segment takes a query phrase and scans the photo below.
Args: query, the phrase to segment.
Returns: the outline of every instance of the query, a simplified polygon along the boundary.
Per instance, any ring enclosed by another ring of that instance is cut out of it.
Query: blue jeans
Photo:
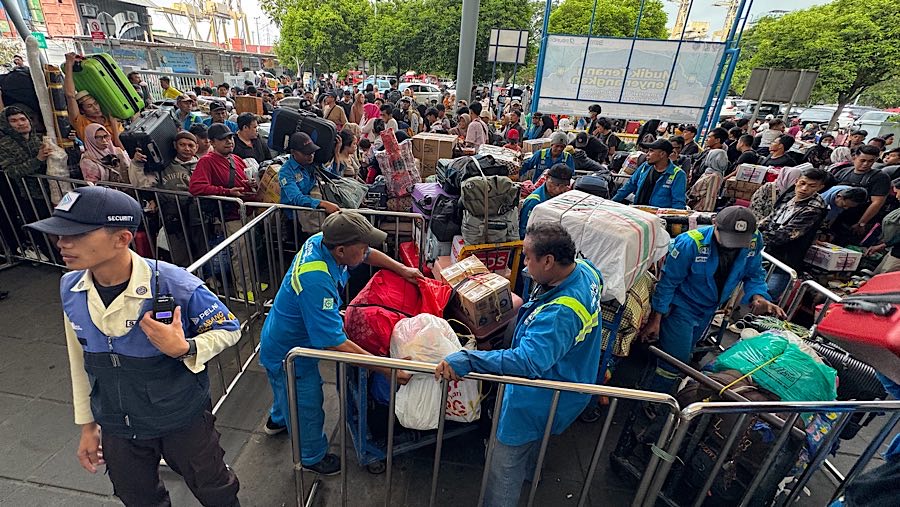
[[[324,398],[322,386],[323,382],[317,365],[303,365],[298,359],[296,384],[302,463],[307,466],[316,464],[326,455],[328,448],[327,438],[324,432],[324,422],[325,416],[323,408]],[[285,372],[281,364],[276,368],[266,367],[267,376],[273,392],[273,404],[269,412],[273,423],[288,426],[289,409]]]
[[[790,281],[790,275],[783,271],[777,269],[771,273],[767,280],[768,293],[772,301],[776,303],[779,301],[783,293],[786,289]]]
[[[531,480],[533,477],[540,448],[541,440],[531,442],[518,446],[508,446],[497,440],[493,452],[485,497],[484,507],[517,507],[525,479]]]
[[[662,318],[659,336],[659,348],[685,363],[689,362],[696,343],[700,340],[710,321],[715,310],[707,311],[686,308],[672,304],[669,314]],[[650,391],[667,393],[671,391],[677,377],[678,370],[667,362],[658,359],[656,370],[647,387]]]

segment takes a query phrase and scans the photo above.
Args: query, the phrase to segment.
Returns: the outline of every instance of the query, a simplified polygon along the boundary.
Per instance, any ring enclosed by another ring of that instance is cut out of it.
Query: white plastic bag
[[[414,317],[400,320],[392,332],[390,349],[392,357],[428,362],[439,362],[448,355],[462,349],[455,333],[446,320],[429,314],[421,314]],[[441,383],[435,381],[429,374],[414,374],[410,382],[400,388],[396,394],[395,413],[401,425],[411,429],[428,430],[437,428],[439,420],[441,395]],[[450,381],[448,388],[447,404],[445,411],[446,419],[461,422],[472,422],[480,418],[480,382],[471,380],[464,381]]]

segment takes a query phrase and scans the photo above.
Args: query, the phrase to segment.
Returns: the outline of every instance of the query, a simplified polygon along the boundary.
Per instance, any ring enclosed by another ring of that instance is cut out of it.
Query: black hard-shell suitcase
[[[285,108],[277,108],[273,112],[268,140],[268,148],[287,153],[289,138],[294,132],[306,132],[320,149],[315,153],[314,162],[324,164],[333,159],[336,135],[336,127],[334,123],[319,117],[308,111]]]
[[[607,179],[594,173],[580,177],[576,180],[573,189],[581,191],[603,198],[608,199],[610,195],[609,183]]]
[[[175,138],[179,131],[179,126],[176,120],[167,110],[151,110],[143,112],[139,119],[131,124],[120,136],[123,146],[132,159],[139,148],[147,158],[145,165],[145,170],[152,171],[162,171],[169,165],[176,155],[174,143]]]

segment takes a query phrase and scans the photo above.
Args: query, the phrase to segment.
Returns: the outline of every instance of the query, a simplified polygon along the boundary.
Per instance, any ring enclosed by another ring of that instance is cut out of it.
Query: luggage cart
[[[670,473],[658,497],[659,502],[672,507],[680,507],[692,501],[697,493],[705,487],[713,494],[705,499],[702,505],[713,506],[739,502],[747,490],[754,491],[747,505],[758,506],[766,505],[776,495],[780,481],[789,475],[806,441],[804,431],[795,425],[786,435],[785,441],[764,474],[757,481],[752,477],[741,476],[737,471],[726,477],[726,472],[720,473],[712,484],[704,484],[708,478],[706,472],[720,456],[716,445],[730,446],[736,443],[738,451],[731,449],[728,462],[732,464],[738,461],[737,453],[745,452],[757,445],[754,455],[766,455],[769,449],[761,450],[757,447],[777,444],[762,435],[752,435],[758,430],[753,420],[731,445],[724,440],[735,421],[727,421],[720,415],[706,414],[694,422],[681,446]],[[638,483],[644,472],[646,455],[663,451],[655,448],[655,439],[659,434],[663,417],[650,418],[639,404],[630,413],[616,448],[610,456],[611,467],[619,474]],[[716,392],[720,392],[726,401],[753,403],[739,394],[654,346],[650,346],[651,353],[671,364],[687,377]],[[759,421],[767,424],[776,435],[787,422],[776,416],[764,413],[759,415]],[[736,483],[744,490],[729,488]]]
[[[367,369],[350,365],[346,368],[348,389],[346,400],[347,423],[359,464],[366,467],[370,473],[379,474],[384,472],[387,453],[386,434],[384,440],[375,437],[370,426],[370,408],[383,407],[385,416],[396,417],[392,414],[387,415],[387,406],[378,404],[369,394],[370,380],[373,374]],[[394,449],[392,454],[395,456],[437,443],[437,430],[422,431],[406,429],[395,423]],[[478,422],[462,423],[447,420],[445,424],[444,439],[455,437],[478,429]],[[384,421],[385,427],[388,421]]]

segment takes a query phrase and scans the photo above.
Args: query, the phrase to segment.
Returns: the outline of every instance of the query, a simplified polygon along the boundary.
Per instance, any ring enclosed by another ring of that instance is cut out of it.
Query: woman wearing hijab
[[[379,106],[374,103],[367,103],[362,107],[364,108],[363,123],[361,128],[361,132],[364,138],[374,143],[378,138],[378,133],[374,131],[374,122],[381,119],[381,114]]]
[[[357,93],[350,109],[350,114],[348,118],[348,122],[360,125],[362,124],[365,113],[365,97],[363,93]]]
[[[460,115],[459,114],[457,126],[450,129],[448,133],[461,137],[466,137],[469,125],[471,122],[469,113],[464,113]]]
[[[785,192],[791,189],[796,181],[800,176],[802,172],[802,168],[798,167],[784,167],[774,182],[767,182],[755,191],[751,199],[750,208],[757,220],[760,221],[771,214],[774,209],[775,201]]]
[[[545,114],[542,118],[543,124],[541,138],[549,138],[553,133],[556,130],[554,121],[550,115]]]
[[[834,142],[834,136],[830,134],[826,134],[821,137],[817,144],[808,150],[804,161],[809,163],[818,168],[823,168],[831,163],[832,146]]]
[[[80,166],[84,179],[89,182],[95,183],[101,181],[105,181],[130,184],[129,171],[131,162],[127,154],[121,148],[114,146],[112,136],[102,124],[92,123],[86,126],[84,137],[85,149],[80,162]]]
[[[853,165],[852,154],[851,149],[841,146],[833,149],[833,150],[830,156],[831,165],[827,169],[828,172],[833,175],[841,169]]]
[[[724,180],[724,171],[728,169],[729,163],[727,153],[724,149],[712,149],[707,155],[705,161],[706,168],[705,172],[689,190],[688,195],[687,203],[690,208],[696,211],[710,212],[715,211],[716,204],[719,193]]]

